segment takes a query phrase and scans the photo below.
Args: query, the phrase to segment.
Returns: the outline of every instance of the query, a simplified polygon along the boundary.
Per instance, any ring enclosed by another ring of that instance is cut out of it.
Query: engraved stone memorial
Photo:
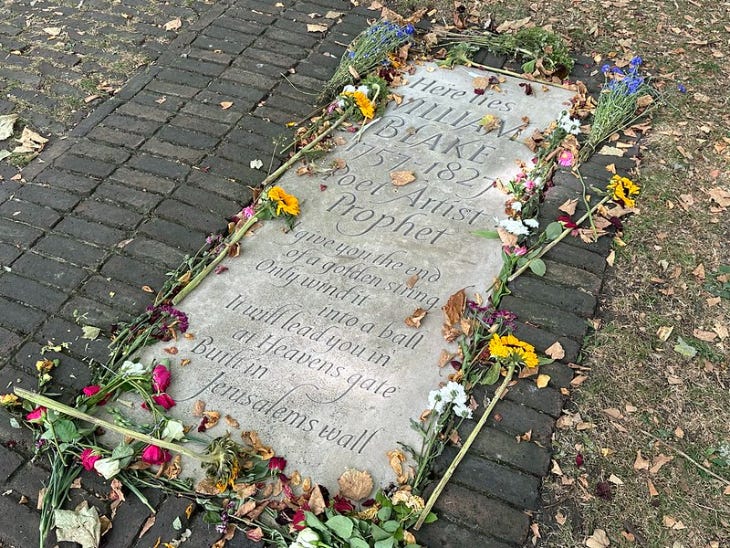
[[[536,129],[542,130],[565,109],[572,93],[559,88],[533,84],[533,93],[527,96],[518,79],[509,79],[479,95],[473,89],[473,77],[488,74],[464,68],[446,71],[427,64],[409,76],[407,85],[396,90],[404,99],[358,135],[342,132],[347,142],[330,153],[332,158],[342,158],[347,166],[322,176],[297,176],[292,170],[276,183],[299,198],[302,210],[292,231],[276,220],[268,221],[243,240],[240,257],[226,261],[227,272],[210,276],[180,306],[189,315],[191,337],[178,340],[171,394],[178,403],[171,413],[192,424],[191,408],[196,400],[239,421],[242,430],[257,430],[263,442],[288,459],[287,473],[295,469],[330,488],[337,487],[337,478],[347,467],[367,470],[383,486],[394,479],[385,455],[400,442],[420,448],[420,439],[409,423],[426,408],[428,394],[451,372],[438,367],[439,352],[447,346],[442,335],[442,305],[459,289],[483,293],[501,267],[500,242],[475,236],[474,230],[494,229],[503,214],[505,195],[492,186],[496,178],[508,179],[518,171],[518,160],[529,162],[533,154],[522,141]],[[403,321],[419,307],[427,312],[418,329]],[[412,171],[416,179],[407,184],[395,185],[391,173]],[[238,440],[240,433],[222,421],[207,433],[214,437],[229,429]],[[145,361],[167,357],[161,343],[146,352]],[[490,132],[481,123],[486,114],[499,122]],[[190,475],[197,467],[191,462],[184,471]]]

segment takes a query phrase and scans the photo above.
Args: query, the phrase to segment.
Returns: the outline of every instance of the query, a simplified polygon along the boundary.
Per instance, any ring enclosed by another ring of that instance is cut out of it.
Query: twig
[[[484,65],[470,61],[468,66],[472,66],[493,72],[521,79],[529,82],[543,84],[571,91],[575,90],[571,87],[546,80],[540,80],[528,78],[523,74],[518,73],[504,69]]]
[[[120,434],[151,445],[155,445],[187,456],[198,460],[202,462],[215,462],[215,456],[195,452],[174,443],[163,440],[119,426],[113,423],[98,418],[44,396],[16,387],[14,390],[15,394],[25,400],[58,412]]]
[[[684,452],[646,431],[642,429],[637,429],[642,433],[676,453],[706,473],[725,484],[730,486],[730,480],[720,476],[698,462]]]
[[[483,413],[480,419],[449,466],[433,492],[430,496],[416,523],[412,529],[419,530],[422,525],[459,464],[465,456],[481,430],[485,424],[493,409],[500,400],[506,391],[508,385],[511,381],[515,370],[515,364],[511,363],[502,383],[496,391],[490,403]]]

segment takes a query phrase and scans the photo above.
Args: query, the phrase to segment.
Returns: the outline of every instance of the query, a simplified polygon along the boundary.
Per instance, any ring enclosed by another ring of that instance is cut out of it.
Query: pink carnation
[[[96,394],[100,391],[101,387],[98,385],[90,385],[85,387],[81,390],[86,397],[90,397]]]

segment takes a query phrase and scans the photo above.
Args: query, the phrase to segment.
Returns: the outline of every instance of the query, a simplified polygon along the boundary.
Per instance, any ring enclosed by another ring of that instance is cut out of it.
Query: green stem
[[[588,212],[590,208],[588,201],[586,185],[582,175],[578,169],[574,169],[573,172],[579,180],[582,186],[582,200],[585,207]],[[588,217],[591,227],[595,239],[597,239],[597,231],[592,214]]]
[[[25,400],[69,416],[95,425],[148,444],[153,445],[170,450],[203,462],[216,462],[215,456],[195,452],[177,444],[163,440],[125,428],[82,412],[75,408],[66,405],[44,396],[16,387],[14,390],[15,394]]]
[[[511,381],[515,371],[515,363],[510,363],[503,382],[495,392],[494,396],[485,410],[480,419],[466,440],[458,453],[447,469],[440,481],[426,503],[413,529],[419,530],[458,466],[465,456],[481,430],[485,424],[493,409],[506,392],[507,387]]]
[[[510,276],[507,278],[507,282],[512,282],[529,268],[530,264],[533,260],[541,258],[543,256],[567,236],[573,229],[566,228],[556,239],[545,245],[535,257],[533,257],[524,264]],[[575,224],[580,225],[589,217],[601,206],[610,200],[611,196],[607,195],[592,208],[587,211]]]
[[[177,305],[211,273],[215,268],[228,254],[233,245],[235,245],[259,219],[255,214],[245,222],[244,225],[237,229],[229,239],[224,248],[215,258],[215,259],[193,278],[172,300],[172,305]],[[348,117],[348,111],[339,118],[326,130],[320,134],[313,140],[295,154],[286,162],[262,181],[261,187],[264,188],[275,181],[305,154],[339,126]]]

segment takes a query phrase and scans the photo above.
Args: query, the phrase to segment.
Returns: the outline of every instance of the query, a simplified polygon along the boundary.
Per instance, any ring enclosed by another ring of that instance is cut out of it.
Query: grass
[[[574,390],[552,447],[558,468],[546,478],[543,488],[544,509],[535,519],[542,538],[531,539],[540,547],[582,547],[598,528],[606,532],[612,546],[712,548],[730,545],[730,488],[681,455],[680,451],[714,473],[730,480],[729,449],[728,412],[730,408],[729,339],[722,328],[730,329],[730,300],[715,300],[705,286],[728,260],[728,209],[720,210],[707,193],[713,188],[730,189],[730,110],[726,90],[730,85],[730,67],[726,57],[728,5],[701,1],[591,2],[510,0],[463,3],[497,24],[529,15],[537,25],[552,24],[554,30],[573,40],[573,51],[592,55],[600,63],[641,54],[658,87],[672,93],[679,81],[687,87],[686,95],[674,93],[672,104],[660,110],[643,145],[641,165],[631,176],[644,189],[637,204],[641,212],[627,221],[623,238],[628,246],[616,249],[616,262],[607,274],[599,314],[602,326],[586,339],[581,364],[589,369],[587,381]],[[453,2],[439,1],[437,21],[452,21]],[[689,359],[674,350],[679,336],[698,351]],[[712,341],[700,340],[696,334],[718,329]],[[660,327],[674,328],[666,341],[656,334]],[[665,456],[673,459],[652,470]],[[583,466],[575,464],[578,453],[583,459]]]

